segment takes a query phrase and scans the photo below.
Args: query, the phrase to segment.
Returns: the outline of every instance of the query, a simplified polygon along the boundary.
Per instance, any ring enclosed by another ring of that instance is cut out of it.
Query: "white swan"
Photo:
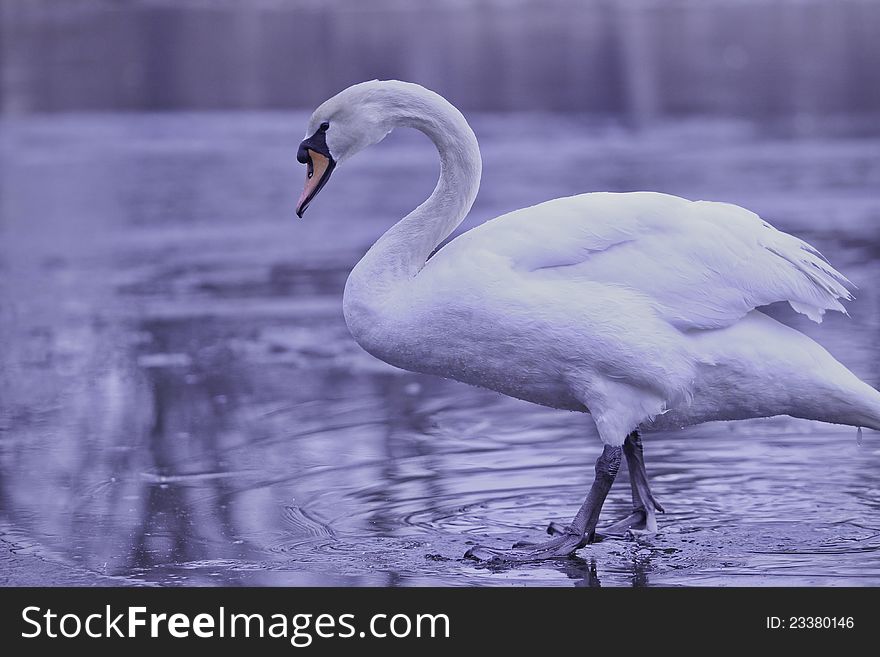
[[[638,429],[675,428],[713,420],[731,420],[782,415],[880,429],[880,393],[856,377],[814,341],[755,309],[782,300],[818,323],[826,310],[845,312],[840,300],[851,300],[846,281],[811,245],[776,229],[751,212],[730,204],[689,200],[659,193],[592,193],[557,199],[503,215],[459,236],[429,259],[435,249],[465,217],[477,194],[482,169],[477,140],[462,114],[442,97],[418,85],[396,81],[373,81],[354,85],[322,104],[312,116],[297,158],[308,165],[307,183],[296,208],[299,217],[328,179],[334,167],[402,125],[422,130],[435,144],[442,160],[439,181],[430,198],[387,231],[353,269],[345,287],[344,316],[354,339],[373,356],[404,369],[439,375],[547,406],[591,413],[604,446],[590,493],[573,522],[547,543],[502,551],[479,548],[469,553],[477,558],[534,559],[566,555],[593,539],[601,508],[624,453],[631,474],[634,513],[611,527],[610,532],[641,525],[655,530],[657,505],[648,486]]]

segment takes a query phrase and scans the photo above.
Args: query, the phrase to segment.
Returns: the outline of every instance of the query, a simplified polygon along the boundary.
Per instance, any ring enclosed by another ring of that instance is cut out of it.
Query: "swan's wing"
[[[795,310],[820,323],[825,310],[846,312],[840,301],[853,299],[846,286],[852,284],[806,242],[780,231],[750,211],[725,203],[693,201],[658,193],[640,192],[636,193],[595,193],[559,199],[504,215],[468,233],[481,247],[508,258],[514,268],[547,278],[560,277],[629,288],[643,296],[663,318],[678,328],[717,328],[730,325],[755,308],[787,300]]]

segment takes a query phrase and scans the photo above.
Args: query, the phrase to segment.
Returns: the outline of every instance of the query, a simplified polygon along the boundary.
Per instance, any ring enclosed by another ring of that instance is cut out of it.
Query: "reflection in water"
[[[273,114],[34,118],[5,124],[0,145],[2,215],[0,245],[0,536],[18,552],[77,571],[114,575],[126,581],[246,584],[500,585],[627,586],[686,584],[879,584],[880,575],[880,448],[872,431],[858,448],[854,430],[785,419],[705,426],[645,438],[655,493],[667,509],[658,535],[604,540],[561,562],[497,568],[460,559],[472,543],[538,539],[549,520],[567,521],[584,495],[599,446],[588,418],[536,407],[441,379],[397,371],[365,355],[350,339],[340,315],[341,292],[348,270],[382,229],[429,194],[436,172],[434,156],[421,136],[399,135],[339,172],[310,221],[290,223],[300,172],[293,157],[304,116]],[[483,191],[469,224],[546,198],[591,189],[653,189],[741,203],[815,243],[862,288],[849,319],[830,316],[822,327],[809,325],[781,307],[770,311],[815,336],[875,386],[880,380],[878,249],[880,149],[876,140],[787,141],[756,137],[740,126],[682,124],[635,135],[568,117],[545,119],[479,116],[474,121],[487,160]],[[535,173],[525,152],[555,129],[560,152],[547,170]],[[607,519],[627,513],[628,485],[623,474],[606,506]],[[381,181],[397,176],[397,197]]]

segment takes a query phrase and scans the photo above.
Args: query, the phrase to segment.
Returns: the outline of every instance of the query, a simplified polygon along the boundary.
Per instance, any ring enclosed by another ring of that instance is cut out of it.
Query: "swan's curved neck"
[[[481,159],[475,135],[460,112],[438,94],[428,93],[397,100],[388,110],[393,126],[413,127],[425,133],[437,147],[441,163],[438,183],[429,198],[385,233],[373,246],[353,270],[346,285],[344,304],[347,318],[359,306],[374,306],[396,289],[410,281],[418,274],[433,251],[462,221],[470,209],[478,191],[481,173]]]

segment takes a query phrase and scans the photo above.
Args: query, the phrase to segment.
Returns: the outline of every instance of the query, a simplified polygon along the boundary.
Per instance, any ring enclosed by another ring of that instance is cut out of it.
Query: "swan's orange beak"
[[[301,219],[305,211],[312,200],[328,181],[336,162],[330,157],[311,149],[305,148],[305,162],[307,166],[307,174],[304,188],[296,206],[296,214]]]

